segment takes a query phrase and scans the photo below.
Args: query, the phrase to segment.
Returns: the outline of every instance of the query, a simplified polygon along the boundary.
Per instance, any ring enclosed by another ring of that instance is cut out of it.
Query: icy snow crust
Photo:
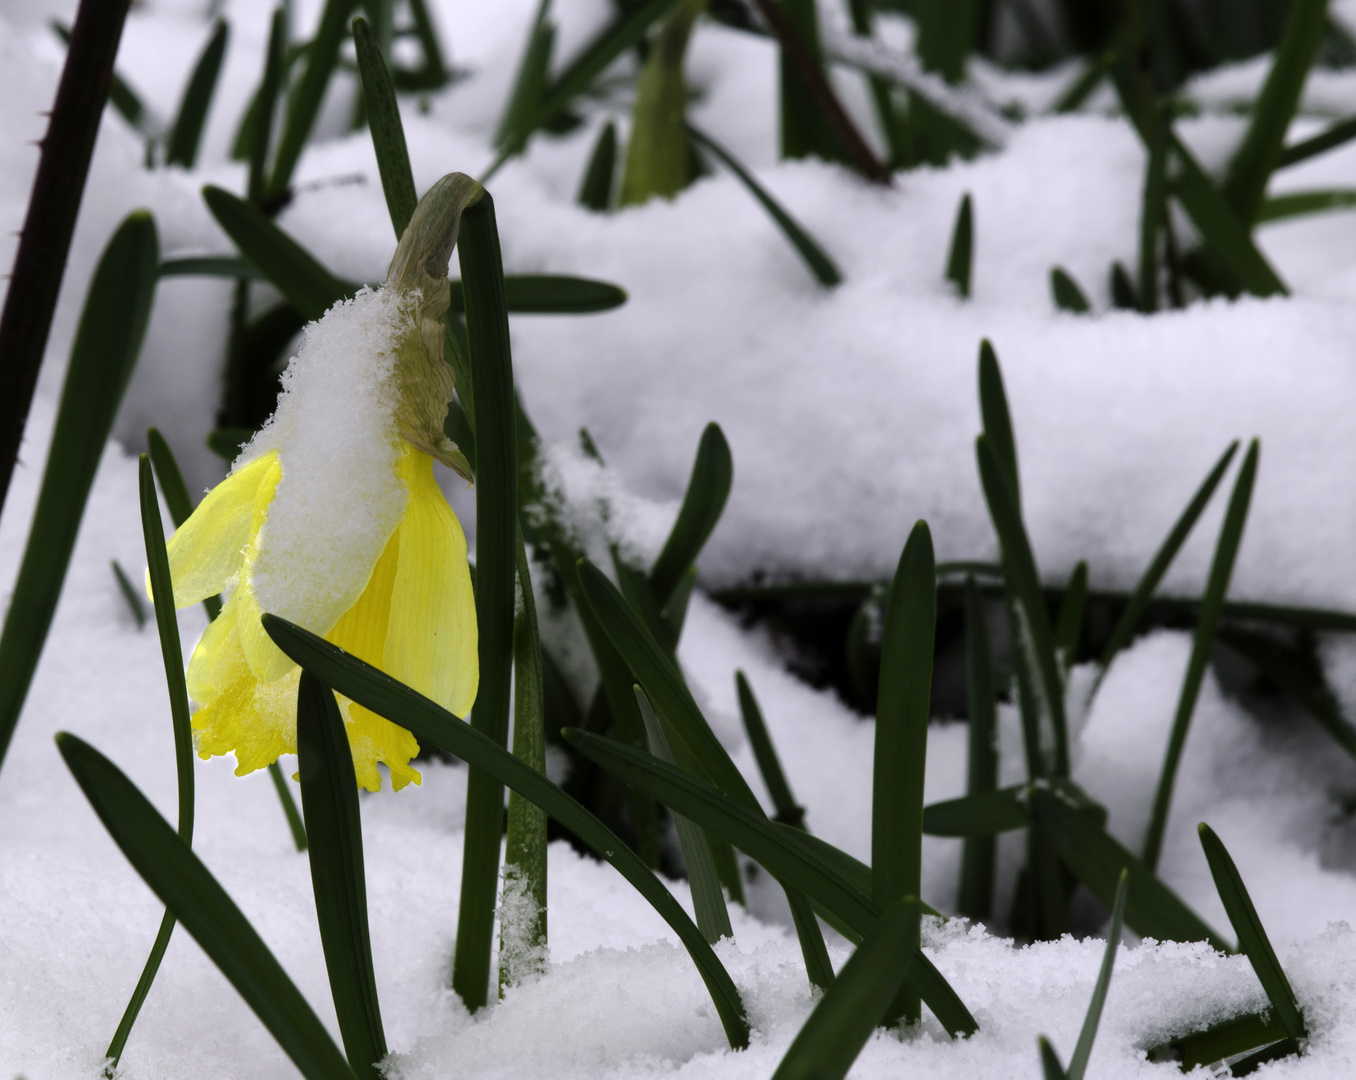
[[[605,537],[653,555],[676,508],[702,426],[715,419],[732,443],[737,481],[725,516],[702,560],[707,585],[741,580],[758,570],[782,576],[887,577],[917,517],[931,522],[940,556],[986,557],[996,550],[975,480],[975,355],[981,334],[996,343],[1014,408],[1026,513],[1041,567],[1052,581],[1087,556],[1096,587],[1133,581],[1228,440],[1260,433],[1264,445],[1258,485],[1233,595],[1356,609],[1356,521],[1345,464],[1356,459],[1356,215],[1329,216],[1266,227],[1260,242],[1296,295],[1286,300],[1217,303],[1154,318],[1110,313],[1078,320],[1052,310],[1046,276],[1056,262],[1070,270],[1105,310],[1105,273],[1113,257],[1132,263],[1143,154],[1124,123],[1095,116],[1035,120],[1015,129],[1003,152],[874,190],[820,163],[776,164],[775,59],[765,43],[707,26],[695,36],[693,120],[757,170],[760,177],[841,264],[846,282],[823,293],[749,196],[727,174],[704,180],[675,203],[591,216],[572,204],[599,117],[570,139],[537,143],[493,182],[509,272],[553,271],[613,279],[631,292],[624,309],[593,319],[515,318],[514,360],[529,411],[549,443],[552,484],[566,495],[571,519],[596,549]],[[446,987],[457,912],[465,770],[422,762],[424,787],[397,797],[363,797],[363,816],[376,972],[392,1056],[390,1075],[416,1077],[767,1078],[813,1004],[783,903],[764,876],[720,951],[749,1008],[753,1045],[739,1055],[727,1051],[710,999],[664,924],[611,869],[554,844],[550,854],[550,970],[473,1019]],[[51,736],[71,729],[112,756],[168,815],[174,808],[173,750],[153,629],[137,632],[107,568],[142,565],[134,460],[112,445],[106,453],[46,652],[0,781],[0,1077],[92,1078],[149,948],[161,909],[92,815],[54,750]],[[1215,928],[1227,929],[1193,826],[1209,820],[1234,856],[1304,1009],[1314,1038],[1305,1057],[1268,1065],[1268,1076],[1350,1077],[1356,1064],[1356,768],[1325,736],[1291,712],[1250,713],[1211,672],[1187,744],[1161,863],[1164,879]],[[260,71],[268,4],[228,2],[233,38],[211,117],[201,169],[145,173],[140,142],[112,115],[105,117],[25,450],[0,524],[0,588],[14,579],[49,437],[59,380],[94,259],[118,220],[134,206],[153,206],[166,256],[228,252],[198,195],[204,181],[240,189],[243,171],[225,160],[242,109]],[[905,1041],[876,1035],[858,1060],[856,1079],[1039,1076],[1035,1036],[1046,1033],[1066,1060],[1076,1039],[1101,955],[1097,940],[1067,940],[1020,949],[959,922],[929,929],[929,950],[981,1024],[970,1040],[952,1045],[931,1020]],[[742,738],[731,672],[742,668],[756,691],[797,799],[817,835],[868,856],[872,725],[786,673],[773,643],[695,597],[679,659],[718,735],[761,794],[751,753]],[[297,855],[264,774],[236,779],[224,760],[198,763],[197,848],[336,1035],[304,857]],[[1071,723],[1075,778],[1110,808],[1110,830],[1130,845],[1139,843],[1190,643],[1165,631],[1140,640],[1118,659],[1088,707],[1078,697],[1092,673],[1075,671]],[[139,1078],[292,1077],[296,1073],[248,1009],[184,932],[178,931],[126,1052],[121,1075]],[[1128,942],[1119,957],[1089,1074],[1110,1079],[1178,1075],[1173,1065],[1149,1065],[1142,1050],[1169,1036],[1264,1003],[1247,962],[1202,947]],[[221,465],[197,447],[214,423],[230,286],[210,279],[166,279],[118,430],[129,448],[159,425],[201,489],[221,477]],[[452,168],[478,174],[517,63],[534,0],[443,0],[433,6],[455,61],[473,75],[403,118],[421,189]],[[367,135],[344,136],[349,100],[330,100],[281,223],[341,277],[376,282],[394,245]],[[42,23],[64,0],[10,4],[0,25],[0,262],[10,260],[62,54]],[[147,0],[130,17],[118,65],[160,116],[169,115],[208,31],[197,4]],[[329,498],[288,512],[279,487],[277,536],[304,517],[314,556],[335,561],[374,543],[397,507],[374,508],[371,520],[342,515],[343,485],[390,468],[369,438],[359,460],[335,438],[294,468],[329,474]],[[940,282],[955,209],[964,191],[976,200],[974,301],[959,303]],[[356,309],[377,311],[379,292],[313,328],[290,379],[302,383],[342,362]],[[938,722],[929,736],[929,801],[960,793],[965,775],[965,727]],[[330,400],[317,421],[371,434],[387,384],[369,369],[364,394]],[[954,841],[924,841],[924,896],[944,910],[954,902],[960,848]],[[1166,588],[1199,593],[1224,500],[1219,498],[1176,564]],[[606,0],[558,0],[559,56],[570,56],[612,10]],[[1356,151],[1345,149],[1281,174],[1276,190],[1344,186]],[[1204,116],[1183,126],[1204,161],[1218,167],[1241,130],[1236,117]],[[1323,642],[1323,657],[1338,696],[1356,710],[1356,646],[1341,637]],[[1201,99],[1236,98],[1263,77],[1261,69],[1222,72]],[[1010,709],[1000,714],[1005,783],[1020,779],[1019,729]],[[269,439],[309,425],[312,389],[281,407]],[[998,910],[1009,904],[1020,840],[1000,843]],[[565,629],[541,606],[560,659],[582,681],[588,658],[565,652]],[[1311,86],[1309,106],[1351,105],[1340,78]],[[573,442],[587,424],[611,468],[585,462]],[[316,550],[314,521],[343,522],[332,549]],[[182,613],[186,652],[204,626],[197,610]],[[462,484],[448,486],[463,522],[474,516]],[[1013,80],[1008,89],[1039,101],[1051,88]],[[1093,928],[1104,915],[1084,898],[1077,922]],[[861,83],[843,78],[852,108],[866,105]],[[364,322],[365,344],[381,352],[384,331]],[[314,21],[318,3],[297,3],[300,26]],[[1314,116],[1296,122],[1296,136],[1314,129]]]
[[[283,471],[263,529],[253,582],[260,607],[324,635],[357,600],[405,508],[407,492],[394,473],[400,449],[393,422],[399,398],[394,362],[400,335],[411,323],[397,292],[363,290],[308,327],[299,350],[282,376],[282,390],[275,414],[240,453],[235,469],[277,449]]]

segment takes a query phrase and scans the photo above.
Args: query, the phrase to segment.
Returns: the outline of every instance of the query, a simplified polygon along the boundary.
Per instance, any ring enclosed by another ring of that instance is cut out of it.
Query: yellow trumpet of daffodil
[[[385,285],[338,304],[307,328],[301,347],[286,369],[276,412],[239,455],[228,478],[211,491],[167,543],[176,604],[185,607],[229,588],[229,598],[192,653],[187,674],[196,749],[203,758],[234,752],[240,776],[296,751],[295,711],[300,671],[265,634],[259,618],[267,610],[306,627],[463,717],[475,699],[478,683],[477,628],[464,533],[433,476],[435,458],[470,479],[467,460],[442,432],[454,377],[443,357],[443,315],[450,301],[447,267],[462,209],[475,186],[457,174],[439,181],[422,200],[400,242]],[[419,748],[410,732],[341,697],[357,779],[369,791],[382,787],[377,762],[387,764],[395,790],[421,777],[409,763]]]

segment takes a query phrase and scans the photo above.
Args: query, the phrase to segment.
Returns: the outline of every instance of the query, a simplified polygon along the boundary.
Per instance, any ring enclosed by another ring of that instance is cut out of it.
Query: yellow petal
[[[223,607],[217,618],[209,624],[190,657],[186,678],[189,697],[195,702],[206,703],[215,699],[239,678],[241,669],[248,670],[236,633],[238,602],[234,593]]]
[[[295,669],[285,677],[270,683],[260,683],[243,663],[234,681],[218,696],[195,713],[192,720],[196,747],[201,757],[234,753],[237,760],[236,775],[243,775],[272,763],[282,754],[296,753],[295,730],[295,712],[300,670]]]
[[[269,638],[260,621],[261,612],[252,582],[252,570],[259,557],[268,511],[282,475],[282,465],[274,453],[274,467],[259,486],[252,506],[249,534],[236,587],[231,597],[237,608],[237,635],[246,660],[256,677],[265,683],[271,683],[292,671],[295,665]]]
[[[392,540],[400,542],[381,669],[459,716],[464,717],[474,701],[478,685],[477,626],[464,537],[461,527],[432,475],[432,459],[412,449],[403,456],[397,468],[410,491],[405,515]]]
[[[277,451],[270,451],[237,470],[210,491],[184,524],[175,531],[166,545],[177,608],[190,606],[223,590],[240,571],[252,531],[255,507],[262,489],[267,489],[266,506],[281,476]]]
[[[391,770],[393,787],[398,790],[409,782],[420,783],[420,774],[407,764],[418,752],[418,743],[409,732],[361,706],[341,699],[348,722],[346,728],[358,782],[369,791],[379,790],[382,783],[376,762],[385,761]],[[393,584],[396,577],[399,554],[399,525],[378,561],[362,595],[327,636],[327,640],[368,663],[382,668]]]

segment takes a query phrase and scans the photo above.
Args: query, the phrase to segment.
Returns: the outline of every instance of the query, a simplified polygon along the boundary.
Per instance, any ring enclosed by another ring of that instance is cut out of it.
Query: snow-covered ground
[[[1017,429],[1026,519],[1043,572],[1054,582],[1087,557],[1094,587],[1130,586],[1212,462],[1233,437],[1262,436],[1262,466],[1232,595],[1356,611],[1356,508],[1345,465],[1356,459],[1356,213],[1264,226],[1260,243],[1294,293],[1291,299],[1220,301],[1150,318],[1107,310],[1110,261],[1134,262],[1144,154],[1125,122],[1096,114],[1027,120],[1000,151],[947,169],[905,173],[885,192],[822,163],[776,163],[775,55],[761,40],[702,25],[691,54],[695,123],[739,154],[840,264],[845,284],[823,292],[763,212],[727,172],[701,181],[678,200],[599,217],[573,199],[600,117],[566,140],[540,140],[492,181],[507,269],[585,274],[623,284],[631,298],[620,311],[584,318],[515,317],[513,358],[527,408],[582,502],[607,483],[625,541],[650,551],[668,528],[704,424],[719,421],[734,451],[735,490],[700,567],[708,588],[750,577],[886,578],[914,519],[928,519],[941,557],[991,558],[997,550],[974,471],[977,342],[990,337],[1002,361]],[[174,802],[173,744],[155,634],[136,630],[107,565],[142,566],[134,460],[147,424],[163,429],[200,490],[223,472],[201,443],[216,411],[229,287],[206,279],[163,282],[147,344],[99,475],[56,622],[0,783],[0,1077],[93,1077],[154,935],[161,908],[103,831],[61,763],[50,736],[71,729],[109,754],[168,813]],[[550,865],[551,971],[473,1019],[445,986],[457,917],[464,769],[422,762],[423,786],[362,799],[375,962],[395,1077],[768,1077],[814,1003],[773,890],[759,887],[720,953],[745,998],[755,1033],[748,1051],[730,1054],[699,977],[665,926],[612,870],[554,845]],[[1192,826],[1208,820],[1231,850],[1304,1008],[1314,1037],[1307,1056],[1270,1065],[1271,1076],[1348,1077],[1356,1054],[1356,858],[1356,764],[1300,715],[1239,702],[1209,675],[1196,712],[1161,865],[1163,877],[1213,926],[1228,927]],[[235,0],[227,64],[197,171],[143,170],[141,141],[112,113],[105,119],[21,466],[0,522],[0,589],[16,575],[73,327],[96,256],[118,220],[136,205],[153,208],[166,257],[230,251],[197,194],[202,183],[243,186],[225,151],[260,68],[267,4]],[[811,830],[863,858],[869,853],[871,723],[790,675],[771,642],[698,595],[679,657],[717,732],[761,792],[734,700],[733,669],[748,673]],[[912,1038],[873,1037],[852,1076],[1038,1076],[1037,1034],[1071,1053],[1102,952],[1096,939],[1021,948],[955,921],[931,931],[934,960],[979,1020],[980,1034],[953,1046],[931,1020]],[[333,1021],[304,856],[296,855],[266,775],[237,778],[222,759],[199,763],[197,847],[327,1023]],[[1110,808],[1110,830],[1133,847],[1142,833],[1190,642],[1164,630],[1120,655],[1087,712],[1075,710],[1074,777]],[[179,930],[122,1061],[124,1077],[294,1076],[281,1051],[194,943]],[[1135,943],[1122,950],[1090,1067],[1096,1077],[1175,1075],[1142,1054],[1161,1038],[1264,1003],[1248,963],[1194,946]],[[446,0],[435,6],[453,62],[471,75],[404,116],[418,187],[449,171],[482,172],[535,2]],[[297,174],[301,192],[279,221],[342,277],[379,282],[394,246],[368,135],[343,135],[349,101],[336,92]],[[62,52],[42,20],[60,3],[0,5],[0,262],[9,262],[23,209]],[[197,2],[147,0],[130,17],[118,65],[158,114],[169,115],[209,27]],[[955,211],[964,191],[975,199],[975,297],[960,302],[941,279]],[[928,799],[962,792],[966,729],[939,721],[929,742]],[[1167,578],[1167,592],[1200,593],[1224,500],[1217,499]],[[1275,191],[1343,186],[1356,161],[1350,147],[1279,174]],[[924,896],[944,911],[954,902],[959,844],[925,842]],[[1224,162],[1243,121],[1210,112],[1181,126],[1207,165]],[[1316,79],[1297,134],[1356,104],[1356,76]],[[569,55],[611,8],[605,0],[558,2],[558,55]],[[1254,63],[1201,80],[1196,96],[1222,107],[1254,90],[1266,71]],[[1080,280],[1100,314],[1079,319],[1053,309],[1047,274],[1058,263]],[[1321,650],[1335,690],[1356,715],[1356,647],[1335,637]],[[602,482],[571,448],[586,425],[612,468]],[[1005,782],[1020,779],[1016,717],[1002,714]],[[1006,909],[1021,851],[1001,845],[998,910]],[[447,489],[472,536],[473,499],[452,477]],[[187,649],[204,627],[191,610],[180,621]],[[845,75],[843,94],[866,114],[863,86]],[[303,25],[318,5],[296,4]]]

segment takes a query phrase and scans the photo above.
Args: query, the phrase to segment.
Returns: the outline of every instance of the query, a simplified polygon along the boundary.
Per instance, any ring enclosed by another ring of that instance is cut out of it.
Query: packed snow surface
[[[1294,295],[1211,303],[1150,318],[1108,310],[1108,266],[1134,261],[1144,156],[1127,124],[1110,116],[1035,117],[1012,127],[1001,152],[870,188],[832,165],[776,162],[775,55],[764,41],[702,25],[690,56],[694,123],[738,154],[841,266],[845,283],[825,292],[738,181],[721,170],[676,199],[601,217],[573,202],[601,114],[567,139],[541,139],[492,181],[507,271],[577,273],[624,285],[629,303],[605,316],[513,319],[514,363],[526,406],[547,444],[551,476],[595,549],[599,502],[609,505],[608,538],[652,557],[672,520],[702,427],[718,420],[734,450],[734,494],[700,565],[705,586],[771,578],[885,579],[914,520],[928,519],[941,558],[992,558],[997,549],[975,476],[976,350],[986,336],[1000,355],[1016,426],[1026,519],[1043,573],[1053,583],[1087,557],[1094,587],[1129,587],[1218,455],[1232,439],[1261,436],[1261,469],[1232,595],[1356,611],[1356,506],[1346,480],[1356,453],[1356,215],[1334,214],[1264,227],[1259,240]],[[179,278],[162,282],[147,343],[99,474],[52,634],[0,781],[0,1075],[39,1080],[94,1077],[155,932],[161,908],[106,835],[61,763],[50,736],[70,729],[108,753],[167,814],[174,807],[174,754],[155,632],[136,629],[107,564],[142,565],[134,451],[148,423],[165,430],[199,491],[224,474],[201,440],[215,424],[231,289],[219,280]],[[665,925],[610,868],[552,845],[549,972],[474,1017],[446,987],[457,917],[465,770],[427,761],[422,789],[362,799],[373,947],[393,1077],[768,1077],[814,1004],[782,902],[763,876],[719,952],[744,998],[754,1033],[749,1050],[731,1054],[699,977]],[[1160,872],[1204,920],[1231,937],[1193,827],[1206,819],[1230,848],[1302,1005],[1313,1037],[1305,1056],[1268,1065],[1269,1075],[1337,1079],[1356,1067],[1356,867],[1353,761],[1296,711],[1242,702],[1223,668],[1207,676],[1181,767]],[[0,528],[0,589],[17,573],[70,341],[93,264],[116,223],[137,205],[153,208],[166,257],[230,252],[198,192],[208,182],[240,190],[244,171],[226,156],[260,67],[268,4],[232,0],[232,40],[198,170],[143,170],[141,139],[110,113],[104,120],[32,420]],[[1096,938],[1023,947],[956,920],[928,929],[930,955],[974,1013],[981,1032],[953,1045],[931,1018],[902,1039],[878,1032],[854,1067],[854,1078],[1039,1076],[1038,1034],[1071,1054],[1102,954]],[[763,791],[738,719],[732,671],[747,672],[811,830],[863,859],[869,854],[872,723],[789,674],[774,644],[698,594],[678,654],[696,697],[757,792]],[[199,761],[196,847],[330,1027],[335,1029],[304,856],[296,854],[267,777]],[[1191,643],[1183,632],[1158,631],[1123,652],[1085,708],[1090,669],[1072,676],[1073,776],[1109,808],[1112,833],[1139,844]],[[1143,1052],[1163,1039],[1264,1004],[1248,962],[1193,946],[1127,940],[1119,956],[1089,1075],[1111,1078],[1178,1075]],[[120,1067],[125,1078],[292,1077],[295,1069],[198,947],[178,930]],[[447,171],[483,172],[535,2],[444,0],[433,7],[462,80],[404,113],[415,178],[421,190]],[[345,134],[353,84],[340,78],[280,223],[341,278],[377,283],[395,244],[367,133]],[[32,0],[0,9],[0,262],[12,258],[44,122],[63,54],[44,22],[69,4]],[[169,116],[209,28],[198,3],[147,0],[130,15],[118,66],[158,116]],[[967,191],[977,212],[974,299],[961,302],[941,280],[955,211]],[[928,800],[964,790],[966,729],[938,718],[929,738]],[[1219,495],[1164,583],[1168,593],[1199,594],[1224,503]],[[943,911],[955,905],[959,844],[925,841],[923,895]],[[1275,191],[1343,186],[1356,160],[1350,147],[1278,174]],[[1209,110],[1181,128],[1208,166],[1224,164],[1242,121]],[[557,56],[570,56],[611,10],[605,0],[560,0]],[[1265,70],[1245,64],[1192,86],[1200,102],[1221,108],[1255,90]],[[1297,135],[1356,98],[1349,73],[1311,85]],[[1356,649],[1333,636],[1320,653],[1348,716],[1356,709]],[[1082,319],[1054,310],[1047,275],[1058,264],[1083,284],[1099,314]],[[1000,843],[997,911],[1011,903],[1022,844],[1015,835]],[[1017,717],[999,713],[1005,783],[1021,779]],[[987,92],[1048,102],[1053,88],[989,72]],[[609,464],[603,471],[572,449],[586,426]],[[848,106],[868,116],[864,85],[842,74]],[[454,477],[447,488],[469,530],[474,504]],[[1076,921],[1094,931],[1106,915],[1083,896]],[[334,444],[346,470],[381,467]],[[204,627],[192,610],[180,622],[186,648]],[[304,346],[319,358],[328,332],[322,322]],[[586,680],[588,664],[561,652],[562,665]],[[315,20],[313,2],[294,5],[299,26]]]

